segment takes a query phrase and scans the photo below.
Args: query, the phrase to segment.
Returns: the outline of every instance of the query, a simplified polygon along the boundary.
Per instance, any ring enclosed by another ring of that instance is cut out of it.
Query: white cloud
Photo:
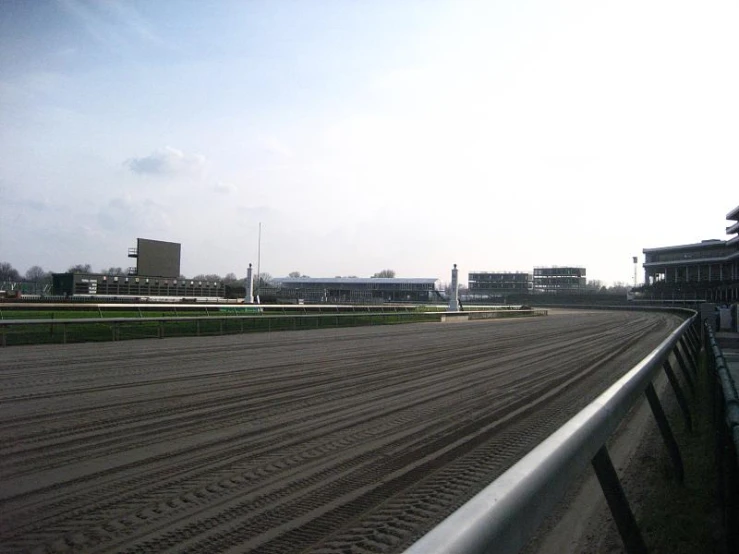
[[[292,150],[282,141],[274,137],[270,136],[262,138],[261,143],[265,150],[270,154],[288,158],[293,156]]]
[[[206,161],[205,157],[201,155],[187,154],[177,149],[168,146],[145,157],[127,159],[124,163],[132,172],[145,175],[198,175],[203,171]]]
[[[227,195],[237,193],[238,189],[234,184],[225,182],[219,181],[211,188],[216,192],[220,194]]]
[[[141,201],[135,200],[128,196],[111,199],[98,213],[98,221],[101,227],[108,231],[127,233],[132,236],[141,231],[159,231],[168,230],[171,226],[170,217],[165,207],[149,199]]]
[[[157,35],[150,24],[132,5],[116,0],[102,2],[87,0],[59,0],[59,5],[69,14],[76,18],[88,34],[100,44],[116,51],[122,51],[129,50],[138,43],[148,44],[165,45],[164,41]]]

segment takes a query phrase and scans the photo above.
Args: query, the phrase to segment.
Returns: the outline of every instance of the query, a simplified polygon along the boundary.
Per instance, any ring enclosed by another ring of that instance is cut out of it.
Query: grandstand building
[[[271,281],[277,288],[277,301],[321,303],[368,303],[391,302],[424,302],[440,300],[439,280],[434,278],[358,278],[352,277],[318,278],[305,277],[291,278],[276,278]]]
[[[469,299],[476,300],[494,299],[501,300],[512,294],[530,294],[533,290],[533,274],[525,272],[470,272],[468,275],[468,291],[467,295]]]
[[[130,297],[149,298],[167,297],[188,298],[223,298],[226,294],[225,286],[220,282],[210,282],[188,279],[138,275],[117,276],[100,274],[74,273],[65,273],[61,274],[53,274],[53,294],[68,296]]]
[[[535,267],[533,275],[533,289],[535,293],[564,294],[578,294],[586,291],[586,268],[573,266],[549,266],[545,267]]]
[[[711,239],[692,244],[642,249],[645,256],[644,268],[645,284],[644,291],[652,297],[660,298],[698,299],[716,301],[735,301],[739,299],[739,205],[725,215],[730,224],[725,231],[730,237],[726,240]]]
[[[137,259],[137,265],[128,269],[128,275],[109,275],[94,273],[54,273],[52,287],[55,295],[86,297],[147,298],[221,298],[227,296],[224,284],[218,281],[207,281],[187,279],[180,277],[180,261],[181,245],[177,243],[138,238],[136,248],[129,248],[128,256]]]

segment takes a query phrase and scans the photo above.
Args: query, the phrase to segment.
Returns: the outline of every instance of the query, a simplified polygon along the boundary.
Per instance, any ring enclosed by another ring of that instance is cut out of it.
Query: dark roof
[[[284,285],[294,285],[303,284],[314,285],[320,283],[340,285],[341,284],[434,284],[439,280],[435,278],[359,278],[345,277],[323,278],[302,277],[294,278],[287,277],[283,278],[272,278],[273,282]]]
[[[709,240],[704,240],[699,243],[694,243],[690,244],[669,246],[664,247],[646,248],[643,249],[643,253],[660,252],[671,251],[705,249],[715,247],[721,247],[727,245],[724,241],[717,239],[707,239]]]

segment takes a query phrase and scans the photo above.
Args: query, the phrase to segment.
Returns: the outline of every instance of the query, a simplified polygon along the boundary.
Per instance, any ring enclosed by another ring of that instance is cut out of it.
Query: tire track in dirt
[[[0,417],[4,417],[0,440],[0,542],[10,551],[236,551],[395,552],[424,532],[541,440],[651,350],[678,322],[673,316],[622,312],[584,312],[538,319],[472,322],[452,325],[429,324],[126,343],[9,349],[10,356],[0,361]]]

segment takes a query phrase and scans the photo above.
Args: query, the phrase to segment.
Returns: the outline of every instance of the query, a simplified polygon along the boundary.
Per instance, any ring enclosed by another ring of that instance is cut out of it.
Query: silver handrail
[[[584,469],[594,458],[634,404],[645,393],[664,362],[698,316],[693,316],[684,322],[644,359],[598,397],[503,474],[406,550],[404,554],[451,554],[516,553],[525,545]]]

